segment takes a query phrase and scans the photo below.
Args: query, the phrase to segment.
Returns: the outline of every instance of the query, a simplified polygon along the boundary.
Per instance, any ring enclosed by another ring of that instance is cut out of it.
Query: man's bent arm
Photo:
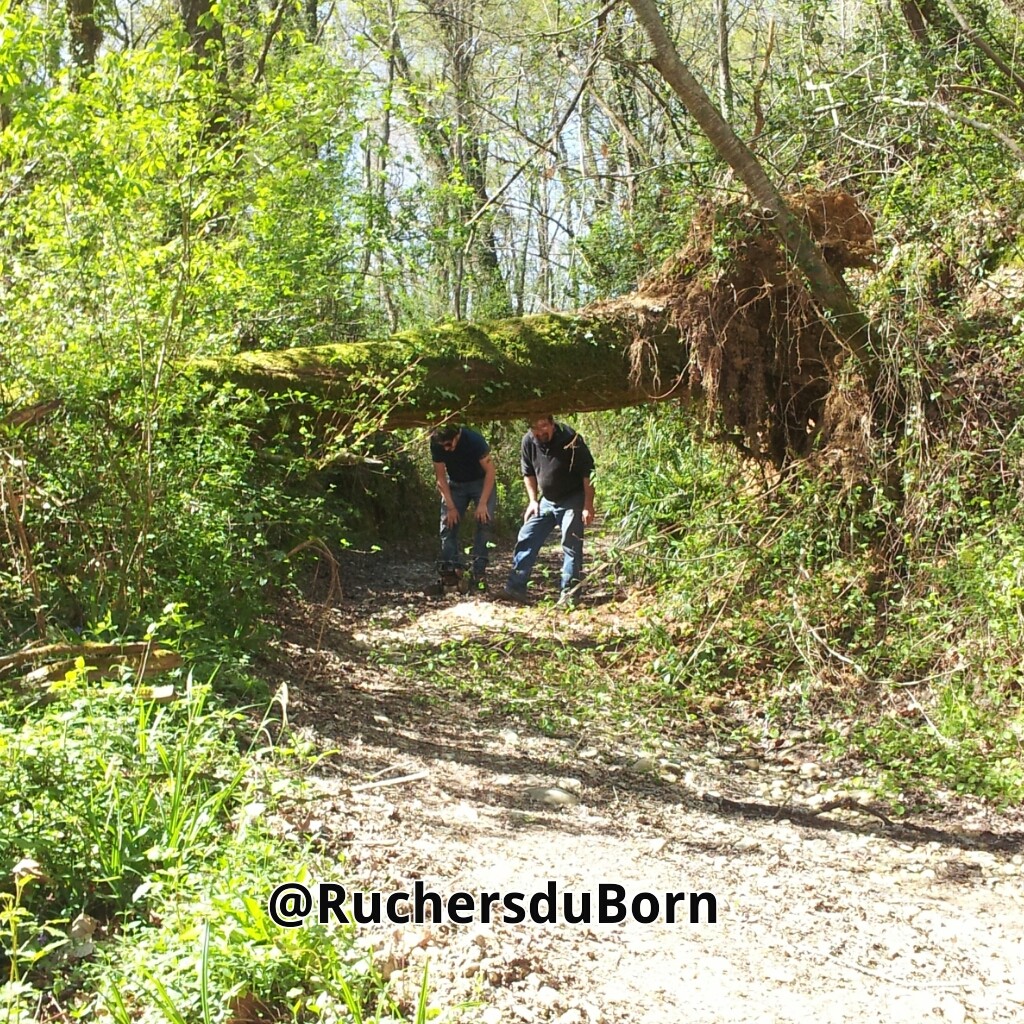
[[[433,465],[435,473],[437,488],[446,505],[448,522],[450,526],[458,522],[459,518],[447,477],[447,470],[445,464],[435,462]]]

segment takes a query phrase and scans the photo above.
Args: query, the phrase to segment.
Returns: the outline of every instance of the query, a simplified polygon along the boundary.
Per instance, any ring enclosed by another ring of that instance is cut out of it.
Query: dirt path
[[[368,564],[347,572],[346,596],[329,611],[299,604],[289,609],[277,670],[289,683],[289,720],[341,752],[323,761],[312,783],[321,798],[293,823],[347,858],[343,882],[352,890],[408,890],[416,878],[438,893],[517,890],[529,895],[554,878],[559,889],[597,892],[602,882],[622,885],[628,892],[711,892],[717,898],[717,923],[680,923],[504,924],[499,909],[492,924],[365,926],[359,932],[407,1005],[413,1002],[427,958],[434,1005],[446,1008],[444,1020],[629,1024],[808,1022],[1024,1021],[1024,837],[1017,819],[1000,818],[980,807],[962,806],[955,817],[891,824],[860,809],[825,809],[832,795],[864,800],[794,746],[770,761],[709,748],[707,738],[665,746],[665,756],[642,756],[634,749],[606,749],[587,736],[554,740],[482,715],[480,708],[366,662],[366,651],[383,645],[458,636],[460,630],[561,630],[584,636],[627,612],[615,602],[553,622],[551,610],[514,608],[479,599],[426,601],[416,595],[427,569]]]

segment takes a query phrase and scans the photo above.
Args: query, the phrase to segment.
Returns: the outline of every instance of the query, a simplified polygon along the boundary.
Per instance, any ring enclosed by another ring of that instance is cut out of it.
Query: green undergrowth
[[[933,787],[1014,803],[1024,797],[1024,675],[1019,664],[1024,589],[1024,532],[1016,496],[988,465],[992,451],[983,435],[957,449],[957,460],[936,471],[934,448],[927,459],[908,449],[903,497],[897,501],[868,480],[851,485],[812,465],[795,467],[788,476],[774,477],[701,440],[699,427],[684,414],[630,412],[613,419],[607,430],[636,440],[641,471],[609,474],[621,507],[619,568],[624,575],[654,588],[657,597],[641,662],[689,701],[737,727],[753,742],[770,742],[796,729],[828,741],[834,754],[861,763],[896,805],[926,801]],[[1011,438],[997,449],[1004,463],[1020,465],[1022,445]]]
[[[310,924],[294,929],[276,926],[268,914],[268,896],[277,882],[344,879],[344,864],[301,838],[301,824],[291,824],[306,799],[301,779],[313,756],[286,735],[271,743],[277,717],[230,709],[205,685],[183,678],[177,700],[157,704],[132,680],[90,682],[81,662],[44,704],[6,699],[0,706],[0,1021],[10,1024],[53,1018],[177,1024],[251,1019],[350,1022],[401,1018],[350,926]]]
[[[998,480],[986,482],[986,441],[961,449],[941,469],[908,453],[904,497],[899,503],[866,480],[852,486],[808,463],[782,477],[753,467],[729,451],[702,439],[701,426],[684,410],[659,408],[580,417],[579,424],[597,456],[599,501],[605,537],[590,540],[590,591],[635,592],[621,621],[583,608],[572,620],[543,603],[535,612],[537,628],[380,652],[383,659],[416,678],[456,689],[496,716],[511,715],[549,733],[577,737],[582,733],[636,746],[698,734],[753,750],[769,751],[792,735],[809,736],[848,778],[875,789],[896,811],[926,805],[946,794],[972,795],[1003,804],[1024,799],[1024,675],[1018,654],[1024,634],[1024,524],[1015,493]],[[1011,439],[998,450],[1006,463],[1021,464],[1021,443]]]
[[[611,736],[651,733],[665,727],[685,712],[672,690],[654,685],[638,688],[632,678],[636,639],[612,634],[575,642],[554,637],[512,633],[480,640],[453,639],[432,647],[393,647],[377,650],[378,659],[408,678],[433,681],[479,703],[483,715],[500,720],[512,715],[551,735],[576,736],[584,729]]]

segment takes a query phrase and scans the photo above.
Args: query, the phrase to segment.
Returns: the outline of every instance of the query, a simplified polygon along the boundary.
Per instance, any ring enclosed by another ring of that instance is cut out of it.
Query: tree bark
[[[773,229],[782,245],[808,280],[810,292],[836,336],[848,346],[858,360],[870,387],[877,382],[880,370],[871,326],[866,316],[856,305],[844,283],[830,268],[816,243],[793,213],[752,152],[741,140],[682,61],[669,37],[653,0],[628,0],[656,52],[652,63],[683,103],[719,154],[746,185],[752,197],[773,215]]]
[[[911,34],[920,50],[927,55],[930,45],[927,23],[919,5],[915,0],[900,0],[899,5],[905,22]]]
[[[76,644],[55,644],[25,649],[0,657],[0,677],[33,665],[27,674],[0,682],[0,690],[11,690],[24,692],[38,691],[47,692],[64,679],[69,670],[74,670],[78,657],[85,661],[84,677],[91,681],[107,678],[116,678],[121,671],[130,669],[137,680],[147,679],[182,666],[183,658],[174,652],[143,641],[118,644],[87,642]],[[145,694],[137,694],[138,699],[152,699]]]
[[[728,0],[716,0],[719,94],[720,107],[723,118],[731,119],[733,112],[733,95],[730,64],[729,45]]]
[[[67,0],[66,7],[68,22],[70,49],[73,63],[78,68],[87,71],[93,67],[98,48],[103,38],[103,34],[96,17],[95,0]]]
[[[662,309],[626,300],[573,315],[540,315],[478,323],[460,322],[397,334],[386,340],[242,354],[195,364],[193,368],[206,379],[231,381],[264,394],[296,395],[296,402],[329,409],[330,419],[341,422],[380,416],[389,428],[416,427],[438,423],[454,416],[472,421],[517,419],[550,412],[575,412],[623,407],[657,399],[687,397],[683,374],[688,362],[688,349]],[[643,354],[643,380],[636,372],[638,354]]]
[[[192,52],[202,61],[212,64],[219,62],[223,54],[223,24],[211,0],[179,0],[179,7]]]

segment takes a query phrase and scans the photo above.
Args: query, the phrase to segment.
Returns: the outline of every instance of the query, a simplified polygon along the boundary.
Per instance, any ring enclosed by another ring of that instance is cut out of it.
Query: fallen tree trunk
[[[862,451],[870,417],[873,371],[861,358],[862,382],[849,372],[841,396],[832,387],[850,351],[776,234],[776,214],[760,205],[738,201],[726,204],[702,203],[695,208],[687,242],[631,294],[571,313],[510,318],[477,324],[460,322],[400,332],[387,339],[272,351],[254,351],[191,363],[183,370],[220,385],[228,381],[271,399],[267,410],[243,412],[260,433],[318,438],[331,449],[384,429],[423,427],[453,420],[470,423],[619,408],[664,399],[700,399],[714,434],[731,440],[747,455],[779,465],[807,454],[820,438],[843,450]],[[847,192],[807,189],[788,195],[785,201],[838,283],[846,269],[873,267],[876,254],[872,222]],[[14,430],[34,427],[61,406],[51,401],[0,416],[0,424]]]
[[[667,305],[634,299],[605,305],[570,315],[548,314],[477,323],[461,322],[402,332],[382,341],[347,343],[269,352],[249,352],[197,364],[198,372],[211,379],[227,380],[261,393],[282,396],[292,403],[310,395],[318,409],[326,406],[339,421],[372,422],[391,428],[416,427],[438,423],[455,416],[471,421],[504,420],[561,411],[581,412],[617,408],[681,394],[672,388],[683,380],[688,361],[687,346],[670,320]]]
[[[478,323],[454,323],[401,333],[387,340],[243,354],[200,364],[202,374],[279,397],[275,405],[284,421],[298,403],[313,409],[345,433],[365,433],[381,427],[416,427],[456,419],[475,422],[618,408],[655,400],[700,398],[713,425],[749,455],[779,464],[806,453],[821,430],[829,431],[827,400],[845,348],[811,299],[800,274],[773,236],[773,219],[751,205],[699,208],[687,243],[632,294],[565,315],[551,314]],[[788,199],[838,280],[846,268],[871,266],[875,250],[871,222],[847,193],[806,190]],[[723,223],[735,234],[725,260],[720,245]]]

